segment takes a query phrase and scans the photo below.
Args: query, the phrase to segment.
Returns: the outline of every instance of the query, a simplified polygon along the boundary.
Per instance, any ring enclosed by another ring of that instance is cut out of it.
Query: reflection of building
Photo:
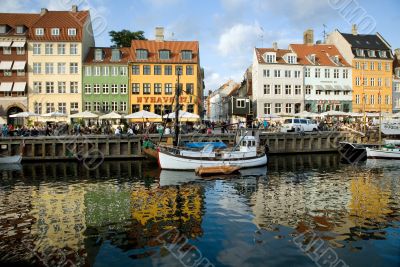
[[[400,49],[395,49],[395,56],[393,68],[393,113],[397,113],[400,112]]]

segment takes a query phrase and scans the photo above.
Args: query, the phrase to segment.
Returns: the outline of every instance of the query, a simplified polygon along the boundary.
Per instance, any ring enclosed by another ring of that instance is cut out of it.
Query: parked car
[[[283,132],[301,132],[318,131],[318,126],[316,122],[312,120],[308,119],[298,118],[293,118],[289,119],[286,119],[281,127],[280,131]]]

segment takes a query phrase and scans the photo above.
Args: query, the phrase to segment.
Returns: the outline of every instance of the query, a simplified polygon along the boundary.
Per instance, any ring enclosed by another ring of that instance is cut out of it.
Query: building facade
[[[229,110],[230,97],[233,92],[239,89],[240,85],[232,80],[230,80],[224,84],[214,91],[209,93],[208,98],[208,103],[207,116],[209,120],[214,122],[221,121],[229,121],[230,117]]]
[[[332,110],[348,112],[352,111],[352,69],[350,64],[345,61],[343,57],[334,45],[316,44],[292,44],[289,48],[298,55],[298,61],[304,68],[304,98],[305,110],[311,112],[319,113]]]
[[[133,40],[131,46],[131,53],[132,61],[129,65],[130,85],[130,112],[136,112],[143,109],[160,115],[169,113],[173,111],[175,104],[174,99],[177,82],[178,73],[180,73],[179,81],[180,85],[180,104],[182,110],[200,115],[202,111],[203,91],[202,73],[200,68],[199,49],[199,45],[197,41],[164,41],[163,28],[156,28],[156,40]]]
[[[10,115],[28,110],[26,87],[28,81],[27,64],[28,59],[27,52],[27,40],[30,26],[40,17],[36,14],[15,14],[5,13],[0,15],[0,116],[3,122],[3,123],[20,124],[23,122],[9,117]]]
[[[100,114],[104,114],[113,111],[122,114],[127,114],[129,110],[129,100],[130,96],[128,88],[129,86],[128,63],[130,59],[130,48],[91,48],[84,63],[83,70],[83,91],[82,96],[83,110]]]
[[[303,82],[303,66],[298,63],[297,55],[291,50],[278,49],[275,43],[273,48],[254,48],[252,71],[252,92],[254,104],[256,111],[256,116],[261,117],[265,114],[279,113],[294,114],[300,112],[304,109]]]
[[[38,114],[42,114],[57,111],[64,113],[68,115],[76,113],[82,110],[82,64],[90,48],[94,46],[94,40],[89,11],[79,11],[74,5],[71,11],[49,11],[46,9],[42,9],[39,19],[34,23],[30,29],[28,44],[28,63],[29,61],[28,90],[29,94],[28,101],[28,109]]]
[[[345,60],[351,64],[353,68],[352,75],[352,86],[353,90],[352,103],[353,112],[378,112],[381,110],[384,112],[392,112],[392,91],[393,57],[390,44],[378,33],[365,35],[357,33],[357,27],[353,25],[352,33],[342,33],[336,30],[330,34],[327,39],[327,43],[335,45],[343,56]]]
[[[400,49],[395,49],[395,55],[393,67],[393,97],[392,95],[393,103],[393,113],[397,113],[400,112]]]

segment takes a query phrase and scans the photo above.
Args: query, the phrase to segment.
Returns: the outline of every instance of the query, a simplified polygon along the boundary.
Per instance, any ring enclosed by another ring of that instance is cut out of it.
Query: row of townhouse
[[[86,110],[101,114],[113,111],[125,114],[142,110],[163,114],[173,110],[175,89],[177,85],[177,74],[180,73],[180,104],[184,110],[198,114],[202,112],[203,73],[200,67],[199,52],[199,45],[197,41],[164,41],[164,30],[160,27],[156,28],[156,40],[132,40],[131,47],[123,48],[95,47],[95,43],[89,11],[79,11],[76,5],[69,11],[50,11],[43,8],[39,14],[0,14],[0,118],[11,123],[12,119],[9,116],[15,113],[26,111],[42,114],[58,111],[69,115]]]
[[[390,45],[379,33],[366,35],[357,33],[356,25],[350,34],[342,33],[337,30],[328,35],[325,43],[314,43],[312,30],[307,30],[304,34],[304,44],[290,44],[288,49],[279,49],[275,42],[272,48],[254,48],[252,71],[252,87],[254,107],[254,113],[260,117],[264,114],[279,113],[294,114],[305,110],[318,113],[331,110],[350,112],[376,112],[380,110],[387,112],[395,112],[400,110],[400,70],[399,65],[400,51],[396,49],[394,56]]]

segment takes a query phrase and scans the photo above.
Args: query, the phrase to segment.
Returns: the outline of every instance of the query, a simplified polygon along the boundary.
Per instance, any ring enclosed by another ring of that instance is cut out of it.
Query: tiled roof
[[[21,26],[23,25],[29,28],[31,26],[39,19],[40,15],[38,14],[33,14],[13,13],[0,13],[0,25],[7,25],[11,27],[12,28],[6,35],[20,35],[22,34],[17,34],[15,33],[16,29],[16,26]]]
[[[196,41],[166,41],[144,40],[132,40],[131,47],[131,54],[133,62],[166,63],[199,63],[199,43]],[[144,49],[148,51],[148,60],[136,59],[136,49]],[[192,60],[181,60],[180,52],[184,50],[188,50],[192,51]],[[166,60],[160,60],[158,52],[161,50],[170,50],[170,59]]]
[[[122,52],[121,59],[119,62],[111,61],[112,52],[112,48],[106,47],[108,48],[98,47],[92,47],[89,51],[89,52],[85,60],[84,64],[127,64],[130,60],[131,62],[130,48],[117,48]],[[104,54],[104,59],[101,61],[96,61],[94,60],[95,52],[96,49],[102,49],[102,50]]]
[[[356,58],[361,58],[386,59],[392,59],[391,47],[378,33],[374,35],[358,34],[356,35],[344,33],[340,33],[349,44],[350,44],[352,48],[352,52]],[[370,57],[368,53],[369,50],[378,51],[386,51],[386,57],[381,57],[380,53],[374,53],[374,57]],[[363,53],[360,55],[357,54],[357,49],[363,49]]]
[[[275,52],[276,54],[276,63],[281,64],[288,64],[283,58],[284,55],[288,53],[292,53],[292,51],[290,50],[282,49],[278,49],[276,50],[272,48],[255,48],[255,50],[258,62],[261,64],[267,64],[264,59],[263,56],[266,52]],[[272,63],[267,63],[270,64]]]
[[[335,45],[317,44],[312,45],[302,44],[291,44],[289,47],[297,54],[298,58],[298,63],[302,65],[338,66],[337,64],[333,62],[332,57],[339,56],[340,66],[351,67],[351,66],[343,57],[338,50]],[[311,54],[315,54],[315,64],[312,63],[308,58]]]
[[[85,25],[90,15],[89,11],[79,11],[75,12],[69,11],[48,11],[43,15],[38,17],[40,17],[32,26],[30,30],[30,39],[37,41],[82,41],[82,34],[85,29]],[[51,28],[60,28],[60,36],[51,36]],[[44,28],[45,31],[43,36],[39,36],[35,35],[35,28]],[[68,36],[68,28],[76,28],[77,30],[76,36]]]

